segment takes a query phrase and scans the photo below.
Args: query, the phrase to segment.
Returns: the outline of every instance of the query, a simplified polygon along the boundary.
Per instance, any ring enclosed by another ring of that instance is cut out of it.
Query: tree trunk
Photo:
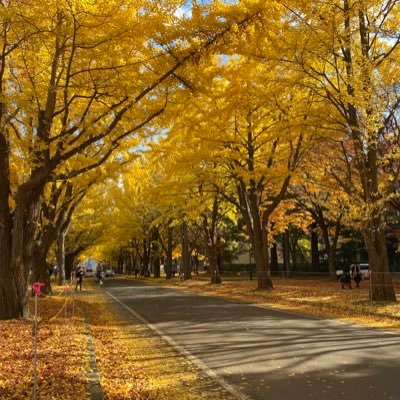
[[[318,223],[321,230],[324,243],[325,251],[327,257],[328,265],[329,275],[332,280],[337,280],[336,270],[335,259],[335,254],[341,227],[341,218],[338,218],[335,224],[334,236],[332,237],[329,236],[329,229],[327,225],[323,216],[322,212],[320,212],[319,215]]]
[[[218,264],[218,262],[216,252],[217,251],[215,247],[209,249],[209,255],[208,259],[210,271],[210,283],[213,284],[221,284],[221,280],[220,271]]]
[[[172,275],[173,252],[173,229],[170,227],[168,227],[167,245],[166,252],[165,269],[166,279],[171,279]]]
[[[266,232],[263,231],[260,223],[256,224],[255,222],[253,233],[254,233],[252,246],[253,250],[256,267],[257,275],[257,290],[269,290],[273,289],[273,286],[270,274],[270,270],[268,260],[267,246],[266,239]]]
[[[222,283],[221,278],[220,272],[221,272],[220,266],[218,262],[218,258],[219,248],[217,243],[213,244],[209,243],[206,246],[206,251],[207,259],[209,267],[210,281],[211,284],[220,284]]]
[[[57,254],[58,276],[58,285],[64,285],[66,280],[66,273],[65,252],[65,239],[66,231],[60,231],[57,237]]]
[[[10,262],[9,249],[9,245],[6,238],[7,235],[5,229],[0,235],[0,308],[0,320],[15,318],[20,317],[18,302],[17,291],[15,285],[15,278],[12,277]]]
[[[16,294],[16,279],[11,269],[12,223],[10,215],[9,200],[10,191],[9,174],[9,167],[8,146],[5,137],[0,132],[0,222],[0,320],[15,318],[19,316],[18,298]]]
[[[37,240],[35,244],[34,252],[33,257],[33,266],[31,275],[30,279],[30,283],[39,282],[46,284],[41,290],[44,294],[52,294],[52,290],[51,285],[49,271],[49,266],[47,262],[47,256],[49,252],[51,246],[54,240],[54,237],[57,233],[57,229],[50,228],[45,230],[45,232],[41,232],[40,236]]]
[[[0,249],[1,253],[0,260],[0,319],[3,320],[21,317],[19,305],[19,300],[17,294],[16,279],[11,270],[11,259],[9,255],[8,245],[6,236],[6,232],[1,232],[3,233],[0,237]]]
[[[147,240],[143,238],[142,244],[143,248],[142,249],[143,252],[141,257],[140,276],[149,276],[149,272],[150,254],[150,245],[148,245]]]
[[[272,271],[278,271],[278,255],[277,248],[277,244],[275,241],[272,246],[270,250],[271,257],[271,261],[270,266]]]
[[[187,223],[183,220],[182,227],[182,255],[183,279],[186,280],[192,279],[190,265],[189,241]]]
[[[155,257],[153,260],[153,268],[154,278],[160,278],[160,261],[159,257]]]
[[[30,277],[30,285],[36,282],[40,282],[46,284],[41,289],[42,293],[47,295],[52,293],[49,271],[49,267],[47,263],[47,252],[42,251],[38,252],[35,252],[33,262],[33,271]]]
[[[77,256],[80,253],[78,252],[72,252],[70,253],[66,253],[65,256],[65,268],[66,280],[67,280],[71,279],[75,261]]]
[[[217,250],[216,265],[215,278],[213,282],[211,283],[217,284],[221,284],[222,282],[221,278],[222,264],[222,248],[219,246],[217,241]]]
[[[313,272],[320,271],[319,248],[318,250],[318,234],[316,230],[315,231],[316,224],[313,224],[311,232],[311,238],[310,236],[311,244],[311,262],[312,270]]]
[[[371,293],[370,293],[372,301],[387,301],[396,302],[396,295],[393,284],[390,271],[385,234],[380,225],[372,224],[364,230],[364,238],[368,253],[369,265],[371,272]]]
[[[13,307],[7,313],[7,317],[15,318],[22,317],[27,318],[29,315],[28,301],[29,297],[28,287],[29,275],[33,268],[34,250],[35,244],[34,239],[37,221],[39,216],[41,188],[34,191],[26,190],[26,186],[19,189],[16,198],[16,205],[13,218],[12,239],[10,270],[11,274],[9,275],[7,291],[4,296],[13,300],[6,299],[6,303]],[[16,303],[14,298],[16,296]]]
[[[126,259],[127,262],[125,270],[124,269],[123,274],[132,275],[133,269],[133,257],[132,253],[128,248],[127,252]]]
[[[121,250],[117,256],[117,262],[115,267],[114,268],[116,273],[120,274],[124,273],[123,272],[126,268],[127,259],[125,250]]]
[[[270,274],[269,260],[268,258],[267,235],[266,229],[267,223],[267,218],[263,223],[260,216],[257,197],[254,193],[249,196],[249,209],[250,215],[245,215],[248,226],[248,231],[252,244],[252,248],[256,265],[257,279],[257,290],[269,290],[273,289],[273,286]]]
[[[337,279],[335,261],[335,249],[337,248],[329,245],[327,249],[326,247],[327,259],[328,265],[329,275],[332,280],[336,280]]]
[[[197,252],[194,257],[194,271],[197,276],[199,273],[199,258]]]
[[[290,277],[291,273],[290,249],[290,241],[289,232],[290,231],[286,230],[283,235],[283,270],[286,277]]]

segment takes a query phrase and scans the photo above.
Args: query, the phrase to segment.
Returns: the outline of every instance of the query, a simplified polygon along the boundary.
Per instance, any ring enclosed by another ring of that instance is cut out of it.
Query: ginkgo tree
[[[326,137],[325,140],[315,146],[304,164],[304,172],[291,187],[290,192],[296,200],[296,206],[312,217],[313,223],[321,234],[323,241],[328,264],[328,268],[331,279],[337,279],[335,264],[335,255],[339,242],[341,232],[345,225],[351,226],[352,222],[350,214],[350,207],[351,199],[331,173],[332,168],[335,168],[336,174],[345,179],[346,168],[341,159],[341,146],[339,142],[330,141]],[[331,157],[324,157],[328,150]]]
[[[4,167],[1,171],[1,239],[2,247],[0,289],[3,300],[0,307],[0,318],[6,318],[26,315],[27,278],[32,268],[36,223],[40,214],[40,200],[47,182],[59,179],[69,179],[96,167],[106,160],[124,138],[158,115],[164,108],[165,96],[160,95],[160,101],[144,97],[161,82],[156,73],[141,70],[142,65],[154,57],[154,50],[145,45],[148,38],[145,34],[155,35],[159,28],[153,19],[154,30],[150,30],[151,9],[139,15],[132,12],[133,2],[99,2],[90,5],[84,2],[32,2],[28,5],[17,1],[4,4],[1,10],[4,19],[2,35],[1,89],[3,93],[0,116],[2,125],[0,153]],[[9,164],[15,158],[23,158],[20,183],[12,190],[9,171]],[[134,32],[137,24],[148,27]],[[172,66],[166,61],[167,70]],[[122,121],[129,110],[129,117]],[[162,25],[160,13],[158,23]],[[127,82],[133,83],[128,89]],[[9,196],[14,200],[9,204]]]
[[[46,294],[51,292],[50,275],[49,277],[47,258],[50,248],[62,232],[66,230],[74,210],[82,199],[85,193],[84,189],[77,188],[68,182],[62,182],[59,186],[55,182],[50,185],[42,202],[41,211],[39,220],[40,226],[35,236],[34,247],[33,253],[34,257],[31,274],[31,283],[36,282],[41,282],[46,284],[41,291]],[[59,267],[59,275],[63,281],[65,277],[65,272],[63,262]]]
[[[196,243],[191,247],[196,247],[202,251],[208,265],[208,271],[210,275],[211,283],[221,283],[221,257],[228,231],[237,223],[237,212],[234,206],[228,202],[213,183],[216,165],[208,165],[204,162],[206,155],[199,144],[199,137],[194,135],[182,137],[180,130],[175,130],[176,126],[169,131],[168,136],[152,145],[149,155],[150,159],[156,160],[163,165],[164,176],[162,182],[155,188],[160,199],[160,192],[165,197],[164,204],[169,203],[170,210],[176,209],[176,203],[180,205],[181,218],[188,227],[192,237],[196,239]],[[191,256],[193,251],[188,251]]]
[[[372,300],[396,301],[396,297],[390,273],[385,235],[385,213],[394,194],[399,176],[398,146],[399,142],[398,115],[400,103],[398,89],[399,75],[398,60],[400,49],[399,23],[400,19],[400,3],[390,0],[326,0],[306,2],[293,0],[282,3],[285,14],[283,31],[286,39],[280,46],[281,55],[279,59],[290,71],[296,71],[298,80],[291,84],[309,88],[320,100],[325,102],[326,108],[320,119],[321,129],[331,129],[343,144],[342,149],[347,171],[343,180],[336,172],[335,166],[331,171],[352,201],[351,213],[354,217],[353,222],[362,230],[368,254],[372,277]],[[397,165],[389,171],[388,164]]]
[[[313,119],[309,114],[312,104],[307,92],[283,92],[279,82],[279,69],[274,69],[274,65],[263,65],[245,56],[234,55],[214,59],[214,65],[201,74],[196,82],[198,91],[182,105],[182,117],[177,116],[169,134],[173,143],[196,149],[195,153],[186,151],[186,158],[190,154],[192,165],[203,165],[206,170],[215,172],[207,178],[214,188],[235,206],[245,220],[257,267],[259,289],[269,289],[273,287],[269,269],[267,236],[269,217],[285,195],[290,181],[297,169],[305,150],[312,145],[312,137],[314,130],[306,118]]]
[[[131,135],[143,130],[163,112],[168,103],[168,98],[183,89],[181,73],[211,48],[252,22],[259,11],[256,7],[238,12],[235,29],[220,16],[225,5],[206,13],[193,13],[193,18],[182,18],[178,12],[184,2],[176,0],[155,3],[149,0],[98,1],[90,2],[76,0],[20,1],[2,2],[0,10],[2,19],[1,34],[3,39],[0,54],[0,127],[0,188],[2,195],[0,201],[0,295],[3,300],[0,304],[0,319],[27,315],[27,286],[29,272],[32,268],[34,237],[40,212],[41,197],[47,182],[71,179],[99,166]],[[15,159],[23,159],[19,183],[11,182],[11,165]]]

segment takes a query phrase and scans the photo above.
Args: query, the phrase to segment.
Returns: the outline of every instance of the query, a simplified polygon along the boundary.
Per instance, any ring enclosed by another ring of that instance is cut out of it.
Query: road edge
[[[85,302],[81,302],[82,306],[82,311],[84,319],[86,340],[87,338],[86,348],[87,354],[89,358],[89,370],[87,375],[89,382],[89,391],[91,400],[104,400],[105,398],[103,390],[101,385],[100,374],[97,365],[97,361],[93,339],[93,336],[90,324],[90,320]]]
[[[209,368],[199,359],[187,350],[181,346],[170,337],[161,332],[161,331],[147,320],[140,314],[127,305],[117,298],[107,290],[104,291],[115,301],[123,307],[136,318],[139,320],[159,336],[170,345],[179,353],[190,361],[226,390],[233,395],[234,395],[237,400],[252,400],[252,398],[241,391],[237,386],[230,383],[214,371]]]

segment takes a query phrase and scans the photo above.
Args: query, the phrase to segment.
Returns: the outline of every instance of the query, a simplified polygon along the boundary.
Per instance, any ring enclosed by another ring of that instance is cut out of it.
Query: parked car
[[[88,277],[94,277],[95,275],[95,268],[90,267],[86,267],[84,268],[85,276]]]
[[[114,277],[115,275],[115,273],[113,269],[106,269],[105,272],[105,276],[108,277]]]
[[[360,263],[358,264],[360,267],[360,272],[362,276],[363,279],[369,279],[370,275],[369,264],[367,263]],[[337,277],[339,280],[343,273],[343,269],[337,269],[336,272]],[[355,264],[351,264],[349,267],[348,271],[350,272],[351,278],[352,276],[352,271]]]

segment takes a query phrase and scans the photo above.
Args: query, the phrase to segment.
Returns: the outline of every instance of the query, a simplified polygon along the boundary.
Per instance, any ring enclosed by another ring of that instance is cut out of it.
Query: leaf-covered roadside
[[[65,307],[66,300],[62,295],[39,299],[38,358],[38,399],[88,399],[87,382],[87,370],[88,364],[86,350],[86,340],[83,322],[78,308],[73,309],[76,316],[72,316],[72,301],[67,299],[67,315],[65,319]],[[33,399],[33,358],[34,341],[33,332],[33,321],[19,320],[12,320],[8,321],[0,321],[0,396],[1,400],[14,399]],[[61,311],[57,318],[50,319]],[[31,310],[33,310],[33,301],[31,301]]]
[[[371,303],[368,294],[369,280],[362,281],[360,288],[342,290],[339,282],[322,279],[278,279],[274,281],[274,290],[268,291],[259,291],[254,288],[254,281],[225,281],[220,285],[211,285],[208,281],[200,280],[190,280],[182,282],[178,279],[165,280],[165,278],[156,279],[140,278],[141,282],[164,285],[214,296],[221,296],[229,299],[273,307],[289,311],[322,317],[333,318],[366,325],[373,327],[385,328],[400,331],[400,305],[396,303]],[[394,281],[396,293],[400,293],[400,282]]]
[[[122,318],[118,308],[113,301],[87,281],[84,290],[74,295],[69,291],[67,299],[62,295],[43,298],[39,299],[38,362],[38,397],[42,400],[64,399],[79,400],[90,399],[88,374],[89,364],[87,328],[84,315],[90,327],[102,389],[106,399],[121,400],[145,399],[150,400],[167,400],[228,399],[232,397],[210,378],[199,371],[194,365],[178,354],[147,328],[131,317],[128,321]],[[0,400],[12,399],[21,400],[33,398],[33,321],[18,320],[0,321]],[[62,288],[56,288],[55,292],[60,292]],[[31,310],[33,310],[33,300],[31,300]]]

